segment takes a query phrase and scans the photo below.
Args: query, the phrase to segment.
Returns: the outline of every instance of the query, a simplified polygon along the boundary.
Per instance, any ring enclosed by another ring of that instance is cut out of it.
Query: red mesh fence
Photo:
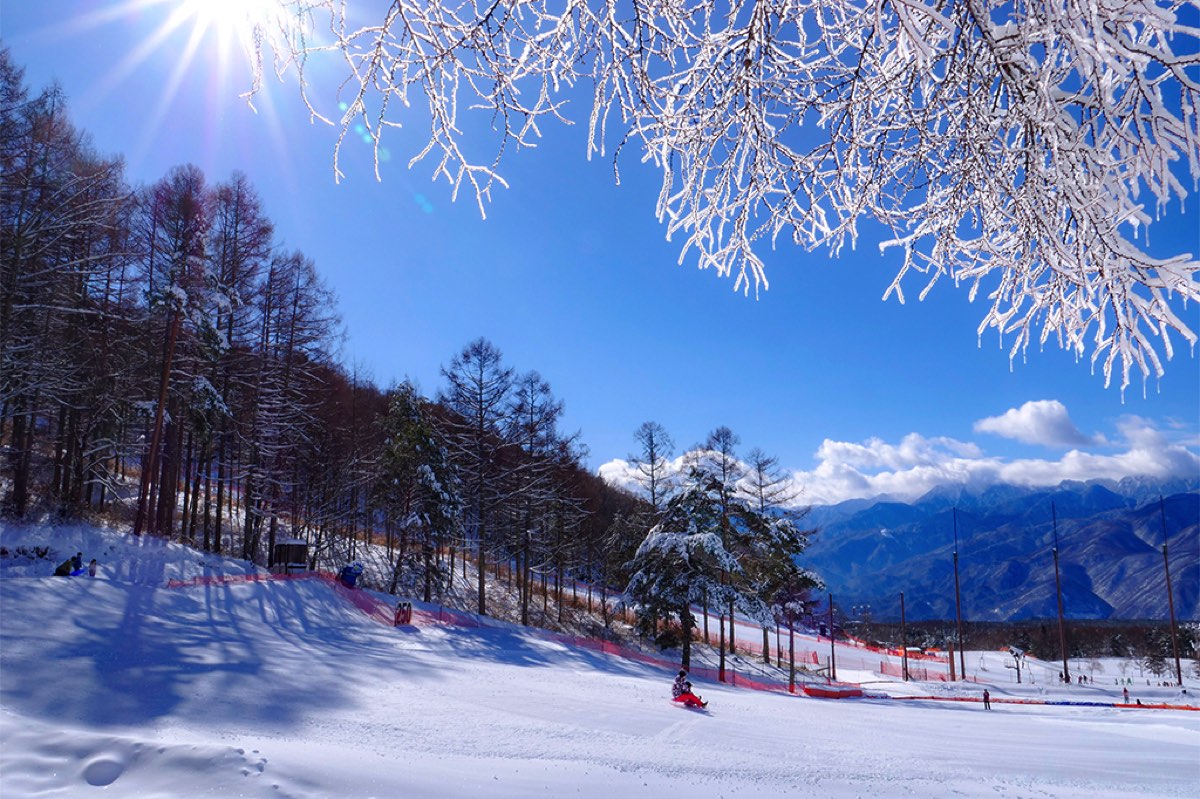
[[[910,663],[908,670],[908,679],[916,681],[928,681],[949,682],[949,674],[943,671],[930,670],[922,666],[915,666]],[[887,661],[880,661],[878,672],[884,675],[903,678],[903,664]],[[978,682],[976,678],[970,676],[963,678],[967,681]]]
[[[167,588],[222,585],[295,579],[318,579],[330,584],[337,593],[370,618],[391,627],[395,619],[395,608],[392,602],[383,600],[368,592],[347,587],[331,573],[304,572],[292,574],[259,573],[239,575],[207,575],[185,580],[169,580]],[[538,632],[542,637],[577,648],[590,650],[673,671],[679,667],[677,662],[603,640],[545,632]],[[475,628],[488,626],[475,615],[451,609],[412,609],[413,622]],[[1198,706],[1164,704],[1133,704],[993,698],[992,703],[1043,705],[1072,705],[1137,709],[1159,709],[1200,711]],[[747,689],[785,693],[789,692],[786,680],[763,674],[748,675],[726,668],[724,684]],[[814,689],[813,695],[835,697],[862,695],[854,684],[826,681],[821,683],[826,689]],[[921,681],[948,681],[948,674],[909,664],[909,679]],[[899,700],[982,702],[980,697],[941,697],[937,696],[897,697],[875,696]],[[720,670],[706,667],[695,667],[690,670],[691,677],[720,682]],[[797,650],[796,663],[820,665],[818,653],[811,650]],[[881,660],[878,671],[884,675],[902,677],[900,664]],[[838,651],[838,663],[844,666],[855,659],[852,651],[848,654]],[[881,652],[899,657],[899,653],[863,646],[863,652]],[[943,658],[933,655],[925,659],[943,662]],[[797,683],[797,691],[807,687]],[[910,661],[916,658],[910,653]]]

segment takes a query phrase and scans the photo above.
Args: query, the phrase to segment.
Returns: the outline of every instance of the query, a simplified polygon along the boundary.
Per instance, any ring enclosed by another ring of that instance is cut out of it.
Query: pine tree
[[[694,604],[709,601],[733,606],[738,600],[726,576],[740,571],[740,566],[722,542],[722,511],[720,485],[694,470],[689,475],[690,485],[668,503],[659,522],[646,536],[629,565],[633,574],[625,591],[635,603],[644,629],[646,621],[677,618],[682,628],[682,668],[690,668],[691,640],[696,621],[691,609]]]
[[[375,491],[377,502],[399,520],[402,542],[395,557],[389,591],[395,594],[403,567],[417,565],[406,550],[406,541],[413,540],[418,546],[424,601],[430,602],[435,589],[441,593],[449,576],[434,559],[441,541],[451,533],[461,509],[457,478],[428,418],[423,402],[410,383],[404,382],[392,392],[387,414],[380,422],[385,439]]]
[[[731,545],[730,517],[733,503],[741,491],[739,484],[745,475],[745,468],[736,455],[736,449],[740,444],[740,438],[726,426],[721,426],[711,432],[704,443],[694,448],[685,458],[688,468],[701,474],[703,480],[714,482],[718,487],[721,516],[720,528],[723,545],[727,547]],[[728,632],[727,644],[729,653],[734,653],[736,642],[736,620],[734,607],[730,605],[722,612]],[[722,624],[719,648],[719,671],[723,678],[725,667],[726,643],[725,628]],[[709,603],[705,602],[703,608],[707,616]],[[718,603],[716,607],[724,607]]]
[[[693,465],[682,492],[669,502],[660,521],[645,538],[628,567],[633,573],[626,591],[638,606],[640,619],[652,621],[659,613],[664,618],[678,618],[682,627],[685,668],[690,659],[690,638],[696,622],[690,607],[707,601],[753,619],[765,626],[773,624],[774,615],[770,604],[786,585],[816,583],[816,577],[798,568],[794,558],[802,551],[805,541],[790,519],[760,514],[741,492],[732,491],[709,471]]]

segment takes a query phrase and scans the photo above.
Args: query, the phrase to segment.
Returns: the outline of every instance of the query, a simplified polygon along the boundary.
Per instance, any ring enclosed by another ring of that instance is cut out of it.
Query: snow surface
[[[0,793],[4,797],[369,797],[709,797],[808,796],[1193,797],[1200,779],[1200,712],[1079,706],[996,704],[894,698],[900,696],[979,697],[983,685],[898,682],[869,671],[839,671],[840,678],[860,680],[876,698],[824,700],[699,683],[696,690],[711,702],[708,712],[690,711],[669,702],[672,670],[572,647],[537,632],[502,624],[472,628],[436,625],[391,628],[364,615],[327,582],[311,579],[168,588],[166,580],[254,572],[254,567],[152,539],[135,539],[88,527],[0,529],[0,542],[11,554],[0,562]],[[995,657],[993,699],[1061,698],[1119,702],[1112,663],[1102,663],[1094,686],[1014,685],[998,654],[969,653],[969,664]],[[97,579],[48,577],[57,562],[79,550],[102,563]],[[1200,686],[1189,678],[1189,690],[1145,687],[1134,672],[1133,694],[1157,702],[1192,702]],[[53,545],[54,556],[29,562],[12,556],[17,546]]]

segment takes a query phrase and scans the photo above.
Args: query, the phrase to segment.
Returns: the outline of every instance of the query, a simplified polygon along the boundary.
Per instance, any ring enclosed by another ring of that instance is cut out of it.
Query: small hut
[[[277,539],[273,552],[272,563],[272,571],[287,574],[308,571],[308,543],[301,539]]]

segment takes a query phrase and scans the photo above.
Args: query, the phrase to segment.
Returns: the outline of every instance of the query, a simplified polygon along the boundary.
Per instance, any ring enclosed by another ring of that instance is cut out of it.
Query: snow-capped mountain
[[[909,619],[954,618],[953,552],[957,525],[960,582],[964,615],[976,621],[1050,618],[1057,614],[1053,555],[1056,518],[1065,615],[1072,618],[1166,619],[1168,612],[1162,545],[1167,542],[1176,615],[1180,619],[1200,620],[1200,487],[1195,480],[1166,483],[1129,479],[1120,481],[1065,482],[1054,488],[1026,488],[1000,484],[977,492],[955,485],[940,486],[912,503],[861,500],[813,508],[807,523],[820,529],[802,560],[823,576],[841,607],[869,605],[875,618],[899,618],[899,594],[903,590]]]

